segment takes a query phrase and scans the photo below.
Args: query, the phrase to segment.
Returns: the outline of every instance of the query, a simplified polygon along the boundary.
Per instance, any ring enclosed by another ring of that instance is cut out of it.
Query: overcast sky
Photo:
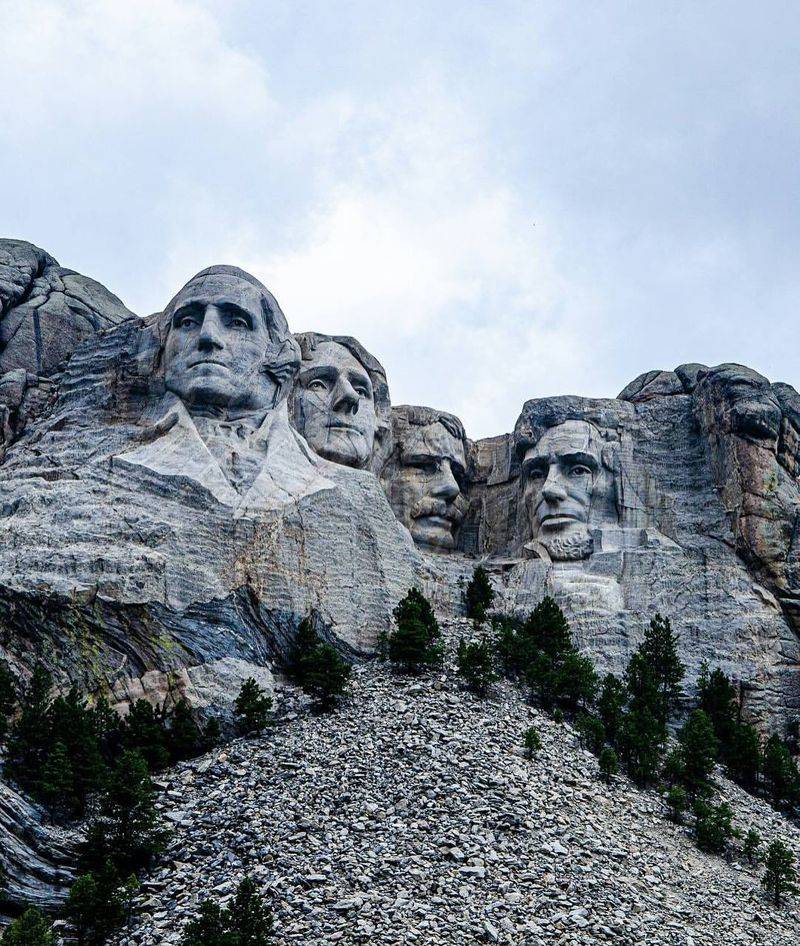
[[[160,309],[191,274],[212,263],[233,263],[253,272],[274,291],[293,329],[356,335],[387,367],[393,403],[427,403],[459,414],[473,438],[510,430],[525,398],[567,393],[612,397],[638,373],[688,362],[743,361],[772,378],[800,385],[800,16],[797,3],[642,0],[638,2],[457,2],[372,0],[300,2],[172,0],[0,0],[0,233],[38,243],[66,265],[102,281],[141,315]]]

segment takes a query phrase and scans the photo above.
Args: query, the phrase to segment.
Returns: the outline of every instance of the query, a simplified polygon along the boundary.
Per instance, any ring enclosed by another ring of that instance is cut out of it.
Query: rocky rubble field
[[[313,716],[288,699],[288,710],[263,738],[238,741],[221,750],[173,769],[160,807],[174,832],[162,864],[143,882],[134,922],[115,939],[117,946],[174,944],[203,897],[229,898],[244,873],[255,877],[274,905],[277,944],[463,944],[480,943],[682,946],[746,944],[793,946],[800,940],[800,902],[792,898],[775,910],[760,888],[761,868],[752,869],[737,855],[729,861],[699,852],[685,828],[668,822],[660,795],[636,790],[621,776],[609,787],[598,779],[596,759],[581,748],[573,731],[529,707],[517,689],[502,683],[485,702],[461,691],[453,668],[426,679],[397,678],[379,663],[355,667],[351,699],[334,715]],[[800,831],[759,801],[720,778],[720,794],[733,804],[739,828],[755,827],[767,842],[779,836],[800,854]],[[521,754],[522,734],[532,722],[541,734],[543,748],[532,762]],[[454,621],[445,629],[450,648],[469,623]]]

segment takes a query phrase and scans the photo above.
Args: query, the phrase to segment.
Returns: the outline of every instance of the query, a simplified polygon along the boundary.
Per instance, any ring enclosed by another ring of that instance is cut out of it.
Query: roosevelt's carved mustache
[[[421,518],[431,516],[438,517],[449,520],[456,525],[461,522],[464,516],[464,511],[458,506],[457,501],[451,502],[425,497],[420,500],[412,507],[411,512],[412,518]]]

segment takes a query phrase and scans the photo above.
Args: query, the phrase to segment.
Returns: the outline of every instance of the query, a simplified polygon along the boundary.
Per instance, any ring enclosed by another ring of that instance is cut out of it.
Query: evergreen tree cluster
[[[255,882],[250,878],[244,878],[239,885],[233,902],[223,910],[216,902],[207,899],[201,904],[199,915],[186,926],[180,946],[266,946],[271,941],[273,924],[271,911],[258,891]]]
[[[302,689],[312,697],[319,708],[326,710],[333,708],[346,693],[352,667],[339,654],[334,646],[322,641],[314,629],[310,619],[306,618],[299,625],[289,663],[289,673]]]
[[[477,624],[484,624],[487,614],[493,603],[495,596],[487,571],[480,565],[474,570],[473,576],[467,586],[465,598],[466,602],[467,617],[471,619]]]
[[[479,696],[485,696],[493,681],[497,679],[495,652],[491,642],[488,638],[484,637],[476,641],[466,641],[460,638],[457,650],[457,665],[459,674],[463,677],[469,689]]]
[[[443,657],[440,629],[431,604],[418,588],[412,588],[398,604],[393,611],[396,626],[383,641],[383,648],[394,667],[402,672],[416,674],[441,664]]]
[[[177,761],[193,757],[207,750],[214,742],[218,733],[214,723],[202,730],[194,720],[187,702],[181,699],[169,710],[154,707],[145,700],[136,701],[125,719],[121,719],[103,698],[91,707],[73,686],[65,695],[51,696],[52,680],[50,674],[38,664],[21,696],[7,731],[6,772],[20,787],[47,806],[55,818],[66,819],[83,816],[92,797],[106,787],[117,759],[127,751],[135,750],[141,753],[151,771],[157,771]]]

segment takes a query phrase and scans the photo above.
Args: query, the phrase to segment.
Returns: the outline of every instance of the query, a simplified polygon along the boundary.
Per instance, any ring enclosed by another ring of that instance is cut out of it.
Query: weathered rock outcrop
[[[116,326],[133,315],[119,299],[98,282],[60,266],[55,259],[43,250],[23,241],[0,239],[0,453],[43,408],[55,391],[53,376],[62,368],[79,343],[101,329]]]

